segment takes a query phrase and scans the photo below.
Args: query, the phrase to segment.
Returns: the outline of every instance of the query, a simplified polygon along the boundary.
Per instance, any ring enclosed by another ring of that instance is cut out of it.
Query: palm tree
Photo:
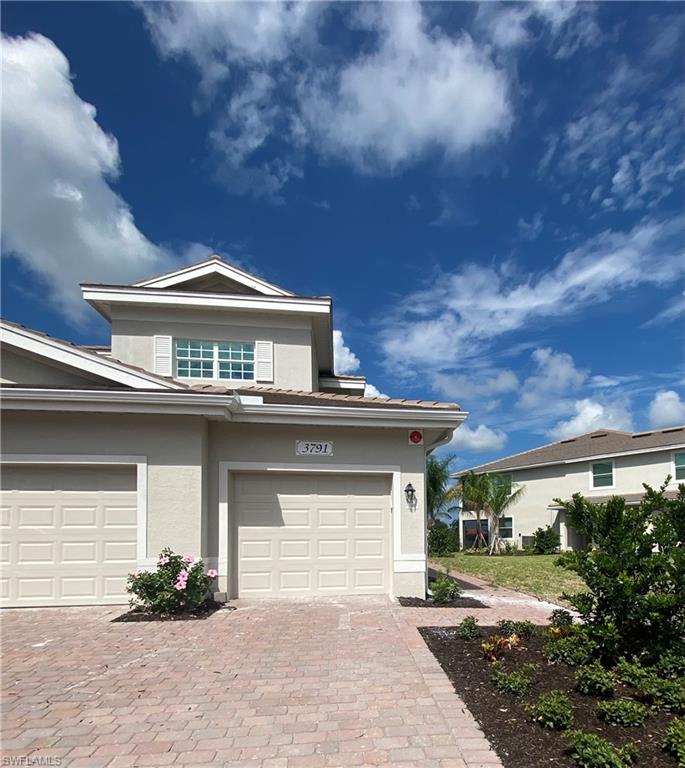
[[[445,506],[454,499],[455,495],[454,487],[450,486],[450,466],[454,459],[454,455],[448,455],[442,458],[438,458],[432,455],[427,456],[426,469],[427,508],[428,526],[432,527],[441,519],[450,517]]]
[[[499,532],[501,520],[507,510],[519,501],[525,492],[525,486],[514,487],[511,483],[506,481],[501,477],[496,475],[489,478],[489,492],[486,506],[489,514],[491,531],[490,555],[494,554],[495,548],[499,551],[502,541]]]
[[[491,479],[489,475],[476,475],[472,471],[461,476],[455,489],[455,494],[461,498],[463,510],[476,513],[476,536],[472,548],[486,547],[487,543],[481,529],[481,515],[483,511],[487,511],[490,494]]]

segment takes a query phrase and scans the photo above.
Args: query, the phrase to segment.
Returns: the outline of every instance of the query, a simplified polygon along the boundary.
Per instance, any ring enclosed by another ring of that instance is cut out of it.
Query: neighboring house
[[[669,474],[672,478],[666,493],[674,497],[678,483],[685,482],[685,426],[635,433],[610,430],[600,430],[557,442],[455,473],[454,478],[472,471],[478,474],[500,474],[516,486],[525,485],[525,492],[521,500],[513,506],[500,525],[500,534],[504,540],[519,546],[532,546],[532,535],[537,528],[552,525],[559,534],[562,548],[576,548],[583,540],[567,523],[564,513],[554,499],[569,499],[576,491],[592,501],[603,502],[615,495],[624,496],[629,504],[639,504],[644,492],[643,483],[659,488]],[[467,547],[474,541],[476,527],[475,515],[462,511],[462,543]],[[487,533],[487,519],[481,523]]]
[[[125,602],[126,573],[154,565],[163,546],[201,557],[219,572],[218,590],[236,598],[358,594],[424,595],[426,573],[424,472],[426,453],[447,441],[466,415],[456,404],[364,397],[365,378],[333,374],[332,299],[298,296],[215,258],[133,285],[82,284],[83,298],[111,323],[111,347],[73,345],[3,320],[2,325],[2,569],[0,604],[7,606],[75,605]],[[415,504],[406,488],[415,488]]]

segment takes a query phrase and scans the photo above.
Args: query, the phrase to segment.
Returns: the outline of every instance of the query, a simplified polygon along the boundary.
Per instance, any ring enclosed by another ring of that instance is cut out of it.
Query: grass
[[[457,553],[444,557],[431,557],[432,561],[456,571],[477,576],[492,585],[511,588],[545,600],[567,605],[560,597],[563,592],[573,593],[584,589],[584,583],[577,575],[554,565],[557,555],[502,556],[491,556],[476,554]]]

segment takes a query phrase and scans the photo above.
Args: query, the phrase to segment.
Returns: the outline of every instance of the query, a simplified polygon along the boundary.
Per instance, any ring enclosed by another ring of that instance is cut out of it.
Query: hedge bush
[[[539,528],[535,530],[533,534],[534,542],[533,546],[534,550],[537,554],[554,554],[560,549],[560,537],[550,525],[544,528]]]
[[[428,536],[428,546],[429,554],[437,556],[444,556],[459,551],[459,538],[458,531],[448,526],[444,523],[440,521],[436,521],[434,525],[429,529]]]

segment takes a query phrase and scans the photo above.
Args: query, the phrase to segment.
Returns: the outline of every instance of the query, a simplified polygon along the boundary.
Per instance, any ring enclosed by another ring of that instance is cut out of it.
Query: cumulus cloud
[[[493,430],[483,424],[478,425],[475,429],[471,429],[468,425],[462,424],[455,432],[449,444],[450,447],[460,450],[465,450],[476,453],[483,452],[498,451],[502,449],[506,443],[507,439],[507,435],[503,432],[499,430]]]
[[[601,429],[607,429],[627,431],[633,431],[632,417],[626,404],[618,402],[604,404],[590,398],[586,398],[575,402],[575,414],[571,419],[559,421],[547,434],[551,437],[558,439],[562,439]]]
[[[377,33],[377,47],[373,52],[361,55],[341,68],[322,72],[312,72],[301,88],[301,114],[316,142],[324,152],[345,158],[361,169],[390,171],[434,148],[454,157],[507,133],[512,118],[507,75],[497,68],[485,49],[481,48],[466,34],[453,38],[432,27],[418,3],[390,3],[364,7],[357,21]]]
[[[341,330],[333,330],[334,358],[334,372],[338,374],[350,374],[356,372],[360,366],[360,360],[352,350],[346,344]]]
[[[388,366],[395,371],[424,371],[427,365],[438,373],[479,357],[499,337],[524,328],[545,318],[557,318],[575,313],[586,307],[606,301],[622,291],[646,285],[669,286],[683,275],[684,268],[681,239],[685,216],[679,215],[670,218],[646,218],[627,232],[607,230],[565,253],[553,267],[534,274],[520,275],[505,265],[489,267],[469,262],[453,272],[435,275],[429,287],[413,292],[403,299],[397,311],[385,319],[381,331],[381,343]]]
[[[136,225],[130,207],[109,185],[121,172],[118,142],[97,123],[95,107],[82,100],[75,91],[68,61],[54,43],[39,34],[22,38],[3,37],[2,76],[3,101],[2,116],[2,220],[2,252],[14,256],[50,287],[48,295],[73,323],[79,321],[87,307],[80,298],[79,281],[129,282],[173,267],[170,255],[146,238]]]
[[[476,396],[480,398],[486,398],[514,391],[518,388],[519,382],[515,373],[508,369],[493,371],[488,371],[481,375],[449,374],[439,374],[435,376],[433,383],[434,388],[448,398],[466,398]]]
[[[520,406],[527,409],[534,409],[539,408],[549,403],[551,399],[567,393],[581,386],[587,377],[587,372],[577,369],[574,360],[568,353],[557,352],[550,348],[538,348],[533,352],[531,357],[537,371],[524,381],[519,402]]]
[[[367,383],[365,389],[364,396],[368,398],[376,398],[387,399],[390,397],[388,395],[382,392],[375,386],[373,384]]]
[[[451,38],[431,22],[419,3],[383,4],[338,9],[337,22],[347,24],[363,41],[354,55],[343,58],[319,43],[319,28],[326,15],[325,5],[316,3],[143,3],[139,5],[158,50],[165,57],[188,57],[201,75],[199,108],[212,102],[220,104],[220,113],[209,138],[224,161],[218,175],[233,192],[263,196],[281,202],[280,190],[291,178],[300,176],[303,153],[309,151],[348,162],[360,171],[388,173],[435,150],[451,160],[507,134],[512,118],[508,73],[493,62],[488,46],[480,45],[465,33]]]
[[[649,420],[652,427],[667,427],[685,424],[685,402],[676,391],[670,390],[658,391],[649,406]]]

